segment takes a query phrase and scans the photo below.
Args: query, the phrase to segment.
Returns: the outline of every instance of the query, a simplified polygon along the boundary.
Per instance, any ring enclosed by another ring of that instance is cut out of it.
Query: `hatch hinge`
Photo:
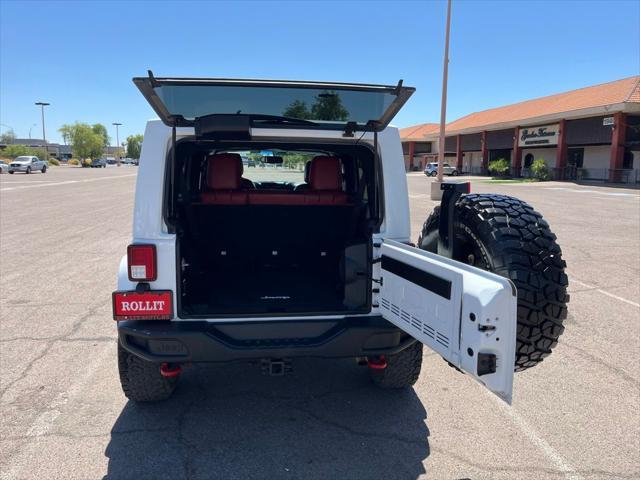
[[[148,73],[149,81],[153,89],[159,86],[159,84],[155,78],[152,71],[149,69],[148,68]]]
[[[395,90],[395,94],[396,96],[400,95],[402,89],[403,83],[403,79],[400,79],[398,82],[398,83]]]
[[[348,121],[345,126],[345,131],[344,129],[343,137],[354,137],[354,134],[357,128],[357,123],[353,121]]]

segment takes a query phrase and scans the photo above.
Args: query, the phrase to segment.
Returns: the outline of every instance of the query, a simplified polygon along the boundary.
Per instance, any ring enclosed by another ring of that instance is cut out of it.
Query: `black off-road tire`
[[[42,175],[43,174],[46,173],[47,169],[46,165],[45,167],[44,165],[41,170]]]
[[[123,392],[128,399],[137,402],[154,402],[168,399],[172,394],[175,389],[178,377],[166,378],[160,374],[160,364],[146,361],[128,352],[118,342],[118,363],[120,380]]]
[[[517,325],[517,338],[515,371],[521,371],[534,366],[550,355],[564,329],[563,322],[567,315],[569,296],[567,292],[568,282],[561,250],[547,222],[527,203],[512,197],[492,194],[471,194],[461,197],[456,206],[457,223],[454,227],[457,242],[461,246],[454,259],[495,273],[509,279],[516,285],[518,297]],[[418,247],[437,254],[439,207],[437,207],[424,223],[418,242]]]
[[[376,386],[386,389],[401,389],[410,387],[414,385],[419,377],[421,369],[423,353],[423,344],[417,341],[409,347],[396,354],[386,356],[387,367],[381,370],[373,369],[369,369],[371,379]]]

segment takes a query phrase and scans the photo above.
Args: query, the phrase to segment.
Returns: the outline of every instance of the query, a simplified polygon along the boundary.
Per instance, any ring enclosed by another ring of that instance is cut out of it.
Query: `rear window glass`
[[[281,116],[321,122],[345,122],[350,121],[362,124],[380,118],[397,97],[388,91],[328,90],[316,88],[306,88],[250,86],[196,85],[161,85],[153,89],[171,114],[182,115],[185,119],[190,120],[213,113],[220,114],[255,114]]]

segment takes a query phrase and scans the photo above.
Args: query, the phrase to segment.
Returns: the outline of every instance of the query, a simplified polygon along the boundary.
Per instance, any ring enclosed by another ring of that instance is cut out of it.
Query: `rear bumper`
[[[148,361],[177,363],[186,362],[224,362],[247,359],[303,357],[315,357],[336,358],[366,356],[397,353],[416,341],[380,316],[346,318],[338,320],[273,321],[214,324],[203,322],[180,322],[132,321],[118,322],[118,332],[119,342],[127,351]]]

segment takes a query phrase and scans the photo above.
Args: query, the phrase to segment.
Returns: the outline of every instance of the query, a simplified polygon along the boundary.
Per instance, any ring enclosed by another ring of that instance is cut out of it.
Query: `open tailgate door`
[[[494,274],[412,247],[393,241],[386,240],[382,245],[380,301],[382,316],[439,354],[449,363],[473,377],[510,405],[512,397],[517,321],[517,305],[516,288],[509,280]]]

